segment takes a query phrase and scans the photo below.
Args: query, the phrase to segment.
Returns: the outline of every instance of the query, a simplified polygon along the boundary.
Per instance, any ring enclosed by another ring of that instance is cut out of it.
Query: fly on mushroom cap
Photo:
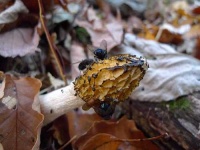
[[[127,54],[123,54],[114,56],[101,60],[95,62],[91,64],[90,69],[83,70],[83,75],[79,76],[75,81],[75,86],[74,87],[77,95],[81,98],[86,102],[83,106],[83,109],[87,110],[92,106],[96,112],[100,115],[108,118],[106,112],[108,112],[110,116],[115,110],[108,107],[114,106],[118,103],[123,101],[127,99],[133,90],[138,86],[140,81],[143,77],[148,67],[148,65],[145,59],[141,57],[139,58],[135,56]]]
[[[83,70],[87,68],[87,66],[89,66],[95,61],[102,60],[107,58],[107,42],[105,40],[101,40],[103,41],[101,42],[99,47],[95,47],[91,45],[88,45],[87,48],[89,50],[92,52],[93,52],[95,60],[91,59],[86,59],[80,62],[80,64],[78,66],[79,70]]]
[[[99,47],[97,47],[90,45],[87,46],[87,49],[91,51],[91,53],[92,51],[96,60],[102,60],[107,58],[107,42],[104,40],[102,40]]]

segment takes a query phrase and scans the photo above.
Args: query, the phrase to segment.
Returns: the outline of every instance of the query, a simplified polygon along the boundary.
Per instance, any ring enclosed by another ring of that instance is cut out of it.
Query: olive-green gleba
[[[98,114],[106,119],[110,118],[110,117],[114,111],[115,105],[120,102],[122,102],[128,98],[133,90],[139,85],[139,83],[143,78],[148,67],[147,61],[144,58],[140,57],[139,58],[134,55],[124,54],[119,55],[110,57],[103,60],[95,61],[84,70],[82,75],[76,78],[74,84],[74,88],[78,96],[86,102],[83,106],[83,109],[86,110],[92,107]]]

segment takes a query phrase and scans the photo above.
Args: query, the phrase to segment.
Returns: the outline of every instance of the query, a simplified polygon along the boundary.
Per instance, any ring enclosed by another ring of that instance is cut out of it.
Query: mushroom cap
[[[74,88],[76,92],[77,95],[86,102],[87,105],[91,107],[103,101],[110,101],[121,102],[127,99],[130,95],[133,90],[137,87],[144,76],[146,71],[148,67],[147,61],[144,58],[140,57],[139,58],[134,55],[124,54],[119,54],[121,55],[112,56],[106,59],[102,60],[96,61],[89,66],[86,70],[84,70],[82,75],[76,78],[76,79],[74,83]]]

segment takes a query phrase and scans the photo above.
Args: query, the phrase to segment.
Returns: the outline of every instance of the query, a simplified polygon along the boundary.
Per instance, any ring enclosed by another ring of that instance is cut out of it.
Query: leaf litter
[[[64,53],[66,58],[71,58],[71,63],[63,62],[68,65],[71,65],[69,81],[73,80],[77,76],[81,74],[77,68],[77,64],[71,64],[89,57],[85,49],[87,43],[97,46],[104,38],[108,43],[108,50],[110,54],[125,53],[146,57],[150,67],[140,85],[131,95],[131,99],[142,101],[148,101],[157,102],[173,100],[180,96],[187,95],[200,90],[200,81],[199,77],[200,67],[199,61],[193,57],[200,58],[199,51],[200,44],[199,35],[200,31],[199,26],[200,19],[199,18],[200,10],[198,5],[191,6],[185,2],[176,2],[166,5],[161,2],[158,4],[148,1],[137,2],[133,1],[112,1],[108,0],[103,2],[99,1],[90,3],[74,1],[55,1],[55,5],[48,5],[48,8],[55,6],[52,16],[46,16],[51,23],[47,26],[55,38],[54,42],[59,46],[63,48],[61,53]],[[144,144],[144,141],[132,144],[118,140],[120,139],[133,138],[141,138],[142,133],[135,127],[134,121],[123,118],[117,122],[102,121],[100,118],[95,117],[91,120],[90,115],[84,115],[77,112],[74,118],[71,112],[67,114],[68,121],[66,124],[70,126],[68,130],[63,131],[64,126],[59,126],[66,117],[54,125],[54,139],[57,139],[58,145],[62,145],[69,140],[68,133],[72,139],[76,135],[81,135],[72,142],[73,148],[77,147],[81,149],[114,149],[118,148],[125,149],[131,149],[150,148],[149,145],[156,146],[152,143]],[[50,58],[46,52],[48,50],[48,46],[42,36],[43,30],[38,25],[38,14],[32,16],[36,17],[32,21],[33,25],[28,25],[28,28],[24,28],[21,24],[27,25],[27,21],[19,19],[25,14],[38,13],[38,4],[33,2],[28,4],[24,1],[16,0],[15,3],[8,3],[5,8],[8,8],[1,12],[0,17],[1,24],[0,43],[2,47],[0,51],[1,58],[8,57],[24,56],[31,53],[34,54],[38,51],[40,53],[44,53],[42,56],[41,67],[36,72],[45,73],[50,71],[53,76],[59,75],[51,67],[48,68]],[[39,90],[40,84],[35,79],[27,78],[19,79],[6,75],[6,84],[4,79],[0,86],[0,96],[3,97],[0,102],[1,109],[0,109],[1,116],[0,133],[9,132],[13,131],[8,142],[5,144],[0,141],[0,147],[6,148],[10,146],[9,141],[16,141],[17,133],[9,128],[1,128],[3,124],[7,125],[9,121],[14,122],[12,128],[19,118],[14,118],[12,114],[8,118],[6,123],[4,123],[5,116],[11,113],[16,114],[20,108],[29,108],[28,112],[35,112],[32,116],[21,121],[26,125],[19,126],[22,132],[20,132],[24,138],[22,144],[26,144],[25,140],[30,140],[30,137],[34,137],[34,141],[27,142],[27,145],[22,145],[23,148],[34,148],[38,149],[39,133],[41,126],[42,116],[39,112],[39,103],[34,100],[36,94]],[[32,90],[36,93],[29,96],[31,89],[25,93],[28,88],[23,91],[22,83],[29,87],[38,90]],[[31,133],[26,129],[27,125],[37,129]],[[82,35],[83,32],[77,34],[78,29],[85,30],[87,34]],[[32,117],[37,115],[35,124],[32,124]],[[64,39],[68,45],[62,45]],[[9,16],[14,13],[14,18]],[[11,89],[16,86],[16,91]],[[144,14],[143,18],[140,17],[143,12]],[[33,108],[37,108],[37,114]],[[151,147],[152,150],[158,147]],[[8,84],[7,81],[13,81]],[[10,71],[8,68],[5,72]],[[2,6],[0,10],[4,10]],[[33,100],[28,102],[25,100]],[[78,127],[82,125],[86,127]],[[53,145],[55,141],[51,141]],[[20,22],[20,25],[15,23]],[[47,10],[45,5],[45,12]]]

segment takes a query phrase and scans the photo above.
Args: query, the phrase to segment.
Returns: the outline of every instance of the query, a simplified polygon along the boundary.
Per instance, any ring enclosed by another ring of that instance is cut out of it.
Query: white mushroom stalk
[[[40,101],[41,111],[45,118],[44,121],[44,125],[48,124],[49,123],[57,118],[62,115],[72,110],[81,106],[85,103],[82,99],[77,96],[74,96],[75,92],[74,90],[74,86],[71,82],[71,84],[65,87],[54,91],[44,95],[39,96]]]

